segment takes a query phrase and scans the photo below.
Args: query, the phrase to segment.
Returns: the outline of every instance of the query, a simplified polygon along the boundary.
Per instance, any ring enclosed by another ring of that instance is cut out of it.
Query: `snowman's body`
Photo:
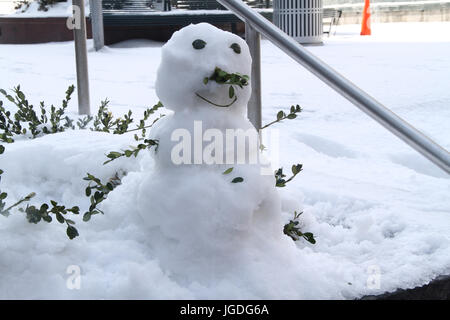
[[[175,112],[157,122],[151,131],[150,138],[159,140],[159,145],[154,154],[156,168],[144,178],[138,196],[139,212],[146,225],[154,228],[160,235],[195,251],[204,250],[208,252],[228,251],[242,245],[242,240],[253,236],[269,239],[282,238],[281,206],[273,175],[262,175],[260,163],[244,164],[195,164],[194,157],[195,124],[201,123],[202,132],[212,129],[220,131],[225,138],[227,129],[255,130],[247,118],[247,105],[251,92],[250,84],[236,90],[237,101],[228,107],[217,107],[199,98],[198,93],[217,104],[224,105],[230,102],[229,86],[212,82],[206,84],[202,81],[211,75],[217,67],[230,73],[238,72],[243,75],[251,75],[251,57],[246,43],[237,36],[204,23],[196,25],[191,25],[175,33],[162,50],[162,60],[158,71],[156,87],[157,94],[164,106]],[[192,164],[174,164],[173,159],[173,149],[180,141],[172,141],[173,132],[180,129],[192,135]],[[202,49],[194,48],[193,42],[197,40],[202,40],[205,44]],[[242,177],[245,181],[238,183],[230,182],[236,177]],[[224,145],[224,153],[236,151]],[[230,46],[237,44],[240,48],[240,54]],[[232,166],[234,171],[225,175],[224,171]],[[253,148],[247,148],[247,152],[254,152]],[[221,248],[216,248],[219,242]],[[165,196],[161,196],[162,190]]]

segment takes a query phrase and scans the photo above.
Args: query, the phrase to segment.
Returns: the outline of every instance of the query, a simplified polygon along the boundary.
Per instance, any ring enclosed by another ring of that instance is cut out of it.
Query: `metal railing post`
[[[410,146],[447,173],[450,174],[450,156],[449,152],[419,131],[351,82],[336,71],[304,48],[292,38],[278,28],[257,12],[249,7],[240,0],[216,0],[226,8],[230,10],[242,20],[251,25],[256,30],[296,61],[364,112]]]
[[[260,33],[255,30],[249,23],[245,23],[245,38],[250,50],[250,53],[252,57],[252,70],[250,80],[251,80],[252,92],[250,100],[248,104],[248,117],[251,122],[255,127],[258,131],[262,125],[262,114],[261,110],[262,106],[261,89],[261,64],[260,41]]]
[[[102,0],[89,0],[90,10],[90,16],[92,28],[92,32],[95,50],[98,51],[104,46],[104,34],[103,15]]]
[[[77,81],[77,86],[79,110],[79,114],[90,114],[89,80],[88,73],[88,64],[86,38],[86,24],[84,0],[71,0],[74,8],[74,17],[75,21],[74,34]]]

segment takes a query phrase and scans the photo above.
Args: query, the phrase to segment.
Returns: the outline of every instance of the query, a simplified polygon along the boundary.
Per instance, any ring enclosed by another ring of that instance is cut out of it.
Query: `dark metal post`
[[[98,51],[104,46],[104,36],[103,15],[102,0],[89,0],[90,10],[90,15],[94,45],[95,50]]]
[[[90,114],[89,80],[88,73],[88,64],[86,38],[86,24],[84,0],[72,0],[75,23],[74,24],[74,33],[76,61],[77,85],[79,109],[79,114]]]

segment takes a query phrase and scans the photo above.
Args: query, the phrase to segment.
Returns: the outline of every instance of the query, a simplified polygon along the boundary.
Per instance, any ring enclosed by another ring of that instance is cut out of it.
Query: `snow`
[[[14,8],[15,6],[14,1],[10,0],[12,1],[0,1],[0,15],[3,14],[7,14],[11,13],[15,11]]]
[[[249,153],[256,155],[259,149],[256,131],[246,117],[246,106],[251,94],[250,85],[235,88],[236,100],[230,105],[229,86],[210,81],[205,84],[203,79],[212,75],[217,67],[230,73],[251,74],[251,59],[249,50],[244,40],[237,36],[204,23],[189,26],[175,33],[167,44],[162,48],[162,59],[157,73],[156,92],[162,103],[174,113],[159,121],[150,134],[150,138],[159,140],[158,151],[154,153],[155,169],[141,174],[136,200],[137,210],[149,228],[148,243],[160,260],[162,267],[170,269],[175,279],[194,281],[204,284],[214,283],[224,275],[235,276],[234,271],[251,274],[257,263],[266,265],[264,272],[276,261],[280,261],[280,253],[286,254],[285,248],[291,248],[291,261],[296,253],[293,243],[283,235],[283,225],[281,219],[281,204],[272,175],[261,175],[261,165],[257,163],[235,164],[225,164],[225,158],[234,160],[237,139],[233,138],[233,146],[221,140],[229,129],[251,130],[255,142],[253,150],[249,148]],[[198,138],[198,124],[205,133],[214,129],[213,151],[217,160],[209,164],[194,160],[206,152]],[[181,152],[190,154],[182,164],[174,164],[173,149],[179,142],[173,142],[173,133],[181,130],[187,134],[182,140],[189,139],[189,145]],[[229,105],[225,107],[214,106],[198,97],[197,92],[217,104]],[[235,184],[230,182],[236,177],[242,177],[245,181]],[[234,169],[230,175],[221,174],[231,165]],[[257,281],[251,281],[247,286],[258,290]],[[193,47],[199,41],[203,41],[201,46]],[[235,52],[232,45],[241,47]]]
[[[244,40],[239,37],[204,23],[198,25],[185,27],[182,32],[175,33],[172,38],[162,49],[162,55],[161,64],[157,72],[156,92],[162,103],[170,109],[176,111],[186,112],[194,110],[213,110],[220,113],[221,108],[213,107],[207,102],[200,99],[193,93],[198,93],[220,105],[224,105],[230,102],[228,86],[218,84],[213,81],[203,84],[204,78],[213,74],[216,67],[230,73],[251,74],[251,59],[249,50]],[[237,102],[225,109],[225,116],[230,113],[239,116],[246,113],[246,103],[249,99],[251,94],[250,86],[246,86],[241,89],[236,86]],[[192,43],[197,40],[205,42],[204,48],[194,49]],[[238,54],[230,48],[233,44],[237,44],[242,52]],[[183,83],[177,86],[173,86],[182,79]]]
[[[153,171],[156,160],[147,152],[135,160],[121,159],[104,166],[105,153],[135,144],[131,135],[120,136],[88,131],[71,131],[30,140],[21,140],[6,146],[6,152],[0,156],[3,188],[8,190],[10,202],[32,191],[38,194],[33,204],[54,199],[68,205],[88,204],[84,194],[85,182],[81,179],[87,171],[105,179],[121,169],[129,172],[103,205],[105,216],[95,216],[87,224],[75,217],[81,237],[68,241],[63,227],[57,223],[30,225],[20,212],[0,221],[0,298],[133,298],[140,299],[255,298],[350,299],[425,284],[436,276],[450,273],[450,181],[448,177],[298,65],[267,41],[262,41],[263,93],[263,124],[273,120],[277,111],[298,103],[305,109],[299,118],[279,124],[281,163],[287,170],[292,163],[304,163],[304,171],[278,194],[282,197],[283,221],[288,220],[301,202],[304,211],[301,220],[305,230],[313,232],[318,242],[314,245],[301,241],[294,243],[288,238],[250,237],[221,242],[210,236],[191,250],[165,238],[163,229],[151,228],[141,223],[136,197],[145,197],[140,186]],[[450,49],[449,23],[372,24],[373,37],[359,37],[360,26],[339,26],[336,37],[324,38],[325,45],[308,49],[444,147],[450,150],[449,108],[450,98],[449,81],[450,61],[447,53]],[[138,119],[145,109],[157,102],[155,84],[162,44],[145,40],[133,40],[89,53],[91,100],[94,106],[107,96],[111,101],[111,109],[118,117],[131,108]],[[37,45],[0,45],[0,88],[9,89],[19,83],[30,101],[59,104],[67,85],[75,83],[74,44],[68,42]],[[65,284],[70,275],[66,271],[71,264],[81,267],[81,290],[69,290]],[[154,197],[161,192],[170,202],[171,190],[154,190],[149,187],[146,192]],[[370,286],[371,274],[379,270],[380,288]],[[182,231],[192,237],[194,225],[188,221]],[[246,207],[246,199],[238,199],[229,206]],[[216,194],[211,190],[202,198],[205,203]],[[77,100],[75,94],[69,108],[74,114]],[[205,257],[211,248],[220,248],[219,252]],[[177,187],[175,177],[167,183]],[[193,193],[203,188],[197,186]]]
[[[42,10],[38,10],[40,4],[36,1],[30,1],[29,7],[23,6],[22,8],[15,10],[9,10],[1,13],[6,13],[2,15],[3,17],[14,18],[32,18],[63,17],[67,17],[72,16],[72,1],[60,2],[56,3],[52,5],[47,6],[48,10],[46,11]],[[89,6],[89,1],[85,1],[85,13],[87,17],[90,13]]]

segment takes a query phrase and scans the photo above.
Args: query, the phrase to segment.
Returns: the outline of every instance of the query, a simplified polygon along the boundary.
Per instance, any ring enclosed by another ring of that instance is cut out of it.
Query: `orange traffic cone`
[[[370,0],[365,0],[365,3],[363,13],[362,26],[360,35],[371,35],[371,31],[370,16],[371,15],[370,10]]]

